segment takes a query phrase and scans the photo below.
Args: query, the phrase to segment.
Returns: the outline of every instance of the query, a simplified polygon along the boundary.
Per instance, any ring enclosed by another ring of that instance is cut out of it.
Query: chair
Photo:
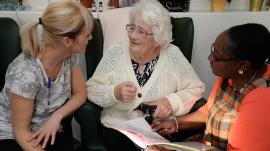
[[[80,125],[81,133],[81,142],[77,150],[86,151],[106,151],[105,145],[102,136],[102,126],[100,122],[100,116],[101,108],[95,104],[89,101],[87,101],[85,105],[81,106],[77,111],[74,116],[76,120]],[[101,25],[99,19],[94,19],[94,27],[92,33],[93,37],[94,38],[90,40],[86,49],[85,55],[87,71],[87,79],[89,79],[93,74],[103,54],[103,33]]]
[[[3,87],[5,82],[5,74],[8,66],[20,53],[21,52],[20,43],[19,26],[18,25],[13,19],[5,17],[0,17],[0,46],[1,50],[0,61],[0,89],[2,90]]]
[[[87,103],[80,108],[75,114],[75,118],[81,126],[81,144],[80,149],[84,151],[95,151],[97,150],[102,151],[106,150],[105,144],[102,137],[102,126],[100,122],[100,112],[103,109],[91,102],[87,101]],[[194,29],[193,22],[192,18],[186,17],[182,18],[172,18],[171,20],[173,27],[172,32],[173,30],[173,39],[174,39],[172,43],[179,47],[186,58],[191,62],[193,41]],[[103,48],[103,42],[104,38],[102,32],[103,30],[99,19],[94,19],[93,39],[88,43],[87,50],[85,54],[87,71],[87,78],[89,79],[92,75],[96,67],[102,56]],[[205,104],[206,100],[205,99],[201,99],[197,101],[190,112],[197,110],[201,105]]]
[[[171,20],[173,26],[172,30],[173,34],[173,41],[172,43],[180,48],[181,51],[186,58],[191,64],[192,52],[193,47],[194,31],[194,26],[192,18],[189,17],[175,18],[172,17]],[[204,98],[201,98],[196,102],[192,108],[189,113],[191,113],[197,110],[198,109],[208,101]]]
[[[173,34],[173,41],[172,43],[180,48],[181,51],[190,63],[191,63],[192,51],[193,47],[194,29],[193,21],[192,18],[188,17],[185,17],[181,18],[171,18],[171,21],[173,26],[172,30]]]

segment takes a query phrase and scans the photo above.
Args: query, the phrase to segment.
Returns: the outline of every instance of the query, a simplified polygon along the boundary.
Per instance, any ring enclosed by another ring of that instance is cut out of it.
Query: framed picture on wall
[[[190,0],[159,0],[159,1],[163,6],[169,10],[169,12],[185,12],[189,11]]]

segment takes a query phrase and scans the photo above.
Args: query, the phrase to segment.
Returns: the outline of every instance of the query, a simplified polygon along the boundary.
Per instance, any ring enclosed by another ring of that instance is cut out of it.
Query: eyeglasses
[[[131,33],[136,32],[136,33],[138,36],[143,38],[149,35],[153,35],[153,33],[148,33],[142,29],[135,26],[136,25],[131,24],[127,24],[126,27],[126,31],[127,29],[128,33]]]
[[[232,58],[221,58],[216,56],[215,53],[215,49],[212,43],[211,47],[210,56],[210,60],[215,62],[226,61],[235,61],[238,59]]]

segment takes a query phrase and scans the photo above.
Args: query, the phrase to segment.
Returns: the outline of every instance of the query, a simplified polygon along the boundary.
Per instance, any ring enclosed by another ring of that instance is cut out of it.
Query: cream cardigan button
[[[141,98],[142,96],[142,94],[140,93],[138,93],[138,97]]]

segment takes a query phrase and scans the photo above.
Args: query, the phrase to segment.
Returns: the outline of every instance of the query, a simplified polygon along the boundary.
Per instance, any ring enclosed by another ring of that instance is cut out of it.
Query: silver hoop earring
[[[243,75],[244,71],[241,69],[239,69],[238,72],[239,75]]]

